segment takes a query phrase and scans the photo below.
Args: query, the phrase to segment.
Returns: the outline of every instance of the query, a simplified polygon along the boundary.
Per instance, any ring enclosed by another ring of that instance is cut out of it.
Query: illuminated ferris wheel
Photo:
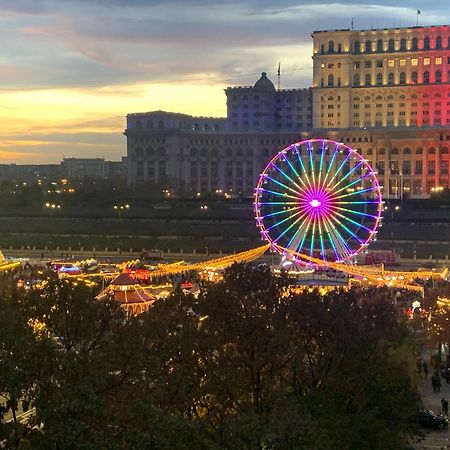
[[[365,159],[356,151],[341,143],[323,139],[312,139],[293,144],[276,154],[268,164],[260,176],[255,192],[254,204],[256,219],[262,238],[270,243],[273,250],[298,260],[309,262],[315,259],[326,261],[349,261],[367,246],[370,240],[374,239],[381,219],[382,205],[381,187],[374,171]]]

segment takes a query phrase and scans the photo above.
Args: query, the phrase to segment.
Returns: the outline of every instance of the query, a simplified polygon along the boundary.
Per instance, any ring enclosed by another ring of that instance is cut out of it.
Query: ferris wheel
[[[341,143],[323,139],[311,139],[292,144],[275,155],[265,168],[259,178],[255,191],[254,206],[257,224],[260,229],[261,237],[268,242],[275,251],[298,260],[309,262],[319,259],[323,261],[351,261],[356,254],[365,249],[369,242],[376,237],[377,228],[381,220],[382,204],[381,187],[374,171],[367,161],[356,151]]]

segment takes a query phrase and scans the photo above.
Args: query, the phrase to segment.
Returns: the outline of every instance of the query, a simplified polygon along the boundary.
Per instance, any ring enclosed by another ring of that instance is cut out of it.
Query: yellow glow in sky
[[[0,92],[0,132],[3,138],[0,142],[0,163],[57,163],[65,156],[91,157],[102,156],[111,160],[117,160],[126,154],[126,143],[122,133],[126,125],[125,117],[127,113],[160,110],[182,112],[197,115],[226,116],[225,96],[222,85],[172,84],[137,84],[96,88],[52,89],[36,89]]]

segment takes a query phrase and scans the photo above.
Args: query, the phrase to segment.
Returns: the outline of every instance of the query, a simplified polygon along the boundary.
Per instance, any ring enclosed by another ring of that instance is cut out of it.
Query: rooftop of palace
[[[354,29],[346,28],[342,29],[326,30],[316,30],[312,32],[312,35],[319,33],[335,33],[339,32],[362,33],[367,33],[387,31],[387,32],[396,30],[400,31],[411,30],[431,30],[435,29],[437,30],[442,29],[446,29],[450,26],[447,24],[440,25],[421,26],[399,27],[389,27],[381,28],[359,29]]]

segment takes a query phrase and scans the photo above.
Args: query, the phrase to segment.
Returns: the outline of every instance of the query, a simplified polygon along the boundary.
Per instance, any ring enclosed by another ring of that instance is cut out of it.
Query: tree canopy
[[[27,291],[4,289],[0,301],[0,394],[7,400],[0,429],[0,441],[6,438],[8,448],[65,449],[349,449],[399,449],[417,431],[415,417],[419,401],[410,367],[413,356],[411,338],[403,316],[397,309],[395,292],[385,288],[320,291],[292,289],[292,282],[284,274],[276,278],[265,265],[234,265],[225,272],[223,282],[204,284],[197,299],[178,288],[167,300],[158,301],[147,313],[135,318],[127,317],[116,303],[96,301],[92,290],[50,277],[40,288]],[[32,410],[32,420],[23,424],[16,416],[24,407]]]

